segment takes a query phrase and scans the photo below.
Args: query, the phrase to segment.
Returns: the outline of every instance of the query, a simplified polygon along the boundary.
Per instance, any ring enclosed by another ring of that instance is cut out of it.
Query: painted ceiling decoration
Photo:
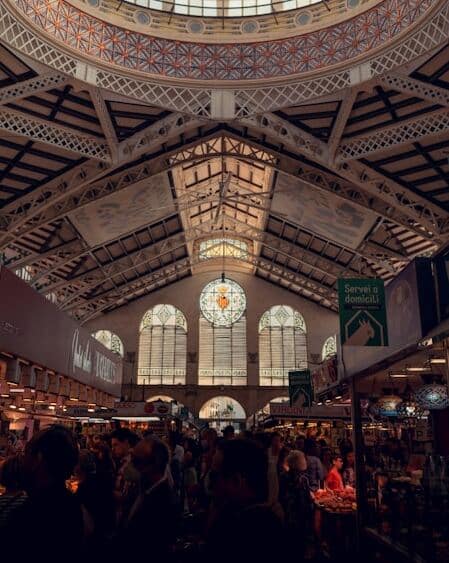
[[[428,10],[435,5],[435,0],[383,0],[370,9],[339,24],[282,40],[249,42],[238,44],[221,44],[189,42],[156,37],[122,28],[90,15],[73,6],[66,0],[14,0],[16,5],[36,28],[68,48],[102,63],[161,77],[205,81],[262,80],[298,75],[344,63],[364,55],[387,44],[400,36],[404,31],[417,24],[421,18],[428,18]]]
[[[414,258],[430,255],[449,242],[449,3],[382,0],[360,5],[351,18],[273,41],[255,41],[248,31],[245,42],[192,42],[163,38],[116,26],[80,9],[81,0],[5,0],[0,3],[0,250],[8,266],[65,312],[84,323],[189,276],[207,272],[212,280],[238,272],[254,275],[331,310],[337,311],[336,281],[341,276],[379,277],[388,282]],[[231,293],[218,291],[211,296],[215,315],[230,311]],[[222,88],[216,79],[226,80],[239,78]],[[140,68],[144,56],[150,75]]]

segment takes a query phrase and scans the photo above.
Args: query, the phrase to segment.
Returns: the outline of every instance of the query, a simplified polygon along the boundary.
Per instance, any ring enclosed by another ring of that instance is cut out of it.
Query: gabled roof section
[[[410,68],[357,84],[324,98],[292,104],[288,97],[276,112],[239,113],[234,119],[210,118],[207,102],[199,113],[171,112],[161,103],[153,104],[101,88],[43,66],[0,46],[0,248],[10,269],[27,268],[31,284],[41,293],[54,296],[57,305],[83,323],[186,277],[204,271],[243,271],[261,277],[331,310],[337,310],[336,282],[339,277],[378,277],[388,282],[416,256],[430,255],[449,240],[449,51],[446,47]],[[216,241],[239,241],[246,251],[220,253]],[[199,248],[206,241],[215,241],[215,248],[206,259],[200,259]],[[193,91],[191,100],[200,100]]]

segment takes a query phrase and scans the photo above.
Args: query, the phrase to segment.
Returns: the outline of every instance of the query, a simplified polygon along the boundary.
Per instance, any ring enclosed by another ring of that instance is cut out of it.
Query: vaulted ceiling
[[[387,74],[330,96],[269,113],[222,121],[171,112],[91,86],[26,59],[0,44],[0,246],[7,264],[59,307],[84,322],[203,269],[222,270],[224,261],[220,255],[200,260],[200,241],[228,239],[245,243],[246,251],[225,257],[226,270],[244,270],[336,311],[336,280],[342,276],[380,277],[389,282],[414,256],[429,255],[449,241],[449,49],[447,45],[406,71]]]

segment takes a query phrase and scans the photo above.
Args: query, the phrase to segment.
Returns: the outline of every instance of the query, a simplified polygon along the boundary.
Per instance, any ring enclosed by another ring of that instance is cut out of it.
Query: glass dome
[[[266,15],[279,12],[301,8],[316,3],[321,0],[203,0],[125,0],[125,2],[139,6],[156,10],[185,15],[207,17],[231,17],[254,16]]]

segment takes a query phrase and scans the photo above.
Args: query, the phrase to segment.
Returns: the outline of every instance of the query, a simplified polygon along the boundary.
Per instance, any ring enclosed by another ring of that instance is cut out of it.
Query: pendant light
[[[422,416],[424,409],[420,406],[416,400],[415,396],[409,384],[408,383],[403,394],[403,400],[398,404],[396,408],[398,417],[402,419],[419,418]]]
[[[417,391],[415,395],[417,403],[424,409],[429,410],[442,410],[449,407],[449,394],[447,385],[435,382],[434,382],[421,386]]]

